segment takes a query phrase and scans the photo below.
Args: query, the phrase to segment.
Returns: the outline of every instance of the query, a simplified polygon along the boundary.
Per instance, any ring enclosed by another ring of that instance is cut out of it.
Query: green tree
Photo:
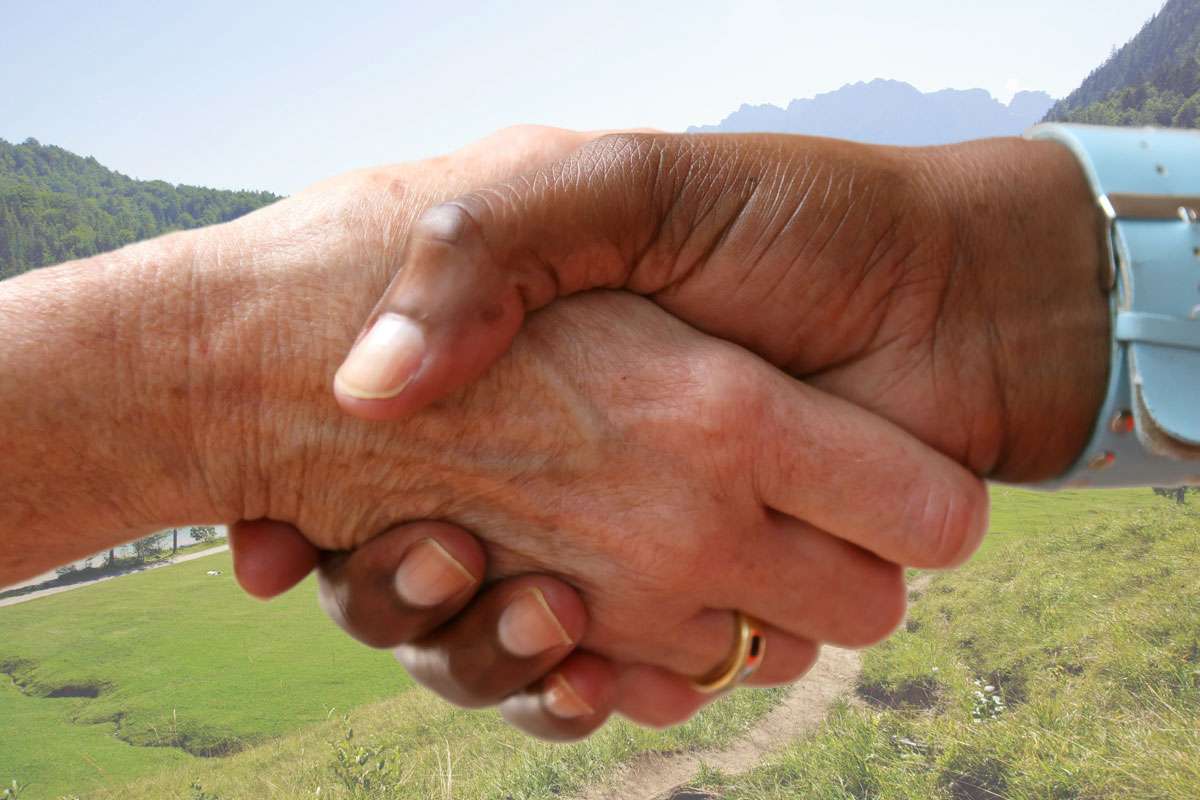
[[[1047,115],[1046,120],[1129,126],[1146,125],[1197,127],[1200,114],[1200,0],[1168,0],[1159,13],[1152,17],[1135,37],[1118,49],[1085,79],[1081,86],[1054,106]]]
[[[143,563],[148,559],[156,556],[161,552],[166,535],[166,532],[159,532],[134,541],[131,545],[134,551],[134,555],[138,562]]]
[[[40,266],[92,255],[167,232],[228,221],[279,199],[268,192],[228,191],[169,184],[162,181],[138,181],[105,168],[92,158],[84,158],[57,147],[43,145],[33,138],[15,145],[0,139],[0,280]]]
[[[216,526],[192,526],[189,530],[190,535],[194,541],[202,543],[214,540],[218,534]]]

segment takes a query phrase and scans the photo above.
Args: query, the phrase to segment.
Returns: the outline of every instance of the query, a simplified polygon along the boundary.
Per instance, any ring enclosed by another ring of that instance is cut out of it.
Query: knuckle
[[[406,632],[400,629],[389,629],[366,627],[358,627],[351,630],[351,635],[362,644],[375,649],[390,649],[402,644],[409,638]]]
[[[690,140],[677,134],[637,132],[621,132],[601,136],[577,150],[572,160],[581,174],[593,175],[625,185],[638,192],[646,208],[655,211],[660,219],[673,204],[691,172],[693,149]]]
[[[370,581],[368,576],[358,576],[346,581],[330,581],[322,578],[318,596],[319,605],[331,619],[346,633],[360,643],[376,649],[393,648],[417,636],[420,620],[401,612],[378,581]]]
[[[734,143],[718,144],[691,136],[674,134],[627,132],[600,138],[593,149],[580,152],[594,172],[625,185],[640,209],[638,235],[633,238],[635,261],[628,284],[638,292],[649,293],[674,290],[688,282],[701,264],[717,256],[721,249],[734,246],[728,238],[736,223],[744,217],[764,173],[763,165],[745,157]]]
[[[692,361],[693,378],[700,388],[701,412],[702,418],[727,433],[726,426],[731,423],[738,424],[750,419],[760,418],[766,407],[767,396],[763,386],[761,370],[758,364],[739,348],[723,343],[715,342],[703,349]]]
[[[464,198],[438,204],[423,211],[413,224],[411,235],[417,241],[437,242],[452,245],[461,243],[464,239],[478,230],[478,223],[468,204],[469,200]]]
[[[962,482],[961,486],[949,487],[931,492],[926,504],[923,527],[930,539],[929,558],[926,563],[915,565],[929,568],[946,568],[960,565],[977,549],[987,528],[988,508],[989,501],[986,490],[978,480],[970,478]]]
[[[448,701],[464,708],[482,708],[494,705],[520,687],[498,677],[506,672],[498,663],[499,654],[492,648],[480,642],[452,648],[423,648],[415,646],[404,646],[397,649],[396,656],[413,678]]]
[[[579,157],[589,161],[630,166],[638,164],[653,168],[658,162],[658,157],[669,149],[670,135],[639,132],[618,132],[600,136],[579,150]]]
[[[404,644],[394,649],[393,654],[396,659],[414,681],[449,702],[461,707],[470,708],[485,707],[487,703],[476,697],[465,683],[449,674],[445,651],[439,648],[410,644]]]
[[[756,450],[761,434],[759,427],[770,410],[770,397],[765,386],[760,365],[737,347],[713,340],[686,350],[660,362],[659,384],[670,388],[670,393],[662,398],[664,432],[669,431],[671,436],[662,436],[662,445],[678,452],[701,468],[708,465],[719,470],[726,477],[737,477],[724,472],[728,469],[742,469],[750,466],[747,460]]]

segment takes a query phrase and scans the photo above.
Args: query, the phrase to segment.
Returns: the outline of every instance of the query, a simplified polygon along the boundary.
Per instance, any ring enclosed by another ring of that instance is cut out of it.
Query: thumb
[[[691,231],[699,219],[710,225],[713,211],[743,206],[734,195],[744,191],[744,181],[722,181],[734,190],[713,192],[713,180],[691,181],[693,161],[703,165],[689,136],[626,133],[602,137],[587,144],[563,160],[532,173],[431,207],[415,220],[400,269],[335,378],[335,394],[346,412],[369,419],[387,419],[408,414],[475,380],[509,348],[527,313],[565,295],[594,288],[626,288],[642,293],[655,292],[676,280],[679,245],[697,246]]]
[[[251,521],[241,520],[229,528],[229,540],[235,575],[239,583],[248,594],[264,601],[287,591],[304,579],[318,564],[320,552],[298,529],[287,523],[264,519]]]

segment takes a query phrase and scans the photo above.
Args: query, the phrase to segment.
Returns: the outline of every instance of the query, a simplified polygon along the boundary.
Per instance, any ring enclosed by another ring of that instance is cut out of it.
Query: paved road
[[[135,574],[173,564],[181,563],[228,551],[228,545],[222,545],[216,547],[172,558],[146,566],[144,568],[101,577],[88,581],[53,587],[23,595],[0,599],[0,607],[14,605],[47,596],[61,593],[92,585],[131,574]]]

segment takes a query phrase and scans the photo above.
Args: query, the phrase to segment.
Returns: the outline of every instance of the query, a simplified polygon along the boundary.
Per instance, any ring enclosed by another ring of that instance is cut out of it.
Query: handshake
[[[1108,365],[1108,305],[1099,280],[1103,233],[1085,177],[1070,152],[1056,143],[1000,139],[933,148],[893,148],[784,135],[586,134],[541,128],[508,129],[451,156],[346,174],[235,221],[28,274],[0,284],[0,427],[11,433],[0,505],[0,585],[166,525],[229,520],[236,573],[249,593],[270,598],[318,569],[323,607],[353,637],[395,653],[417,680],[459,705],[498,705],[511,723],[546,739],[585,737],[615,711],[648,725],[682,722],[723,687],[792,682],[813,665],[822,643],[865,647],[890,633],[905,613],[904,567],[947,568],[968,558],[987,528],[986,478],[1029,483],[1062,474],[1082,450],[1102,400]]]

